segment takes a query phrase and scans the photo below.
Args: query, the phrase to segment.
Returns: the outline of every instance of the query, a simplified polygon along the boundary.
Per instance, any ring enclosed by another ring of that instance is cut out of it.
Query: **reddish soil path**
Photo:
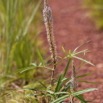
[[[93,100],[93,102],[91,103],[103,103],[103,32],[98,31],[92,21],[88,18],[87,13],[87,11],[83,8],[81,4],[82,4],[83,0],[50,0],[50,4],[53,10],[54,24],[55,37],[58,49],[58,51],[61,55],[61,46],[63,45],[67,50],[69,49],[73,49],[79,45],[86,41],[91,40],[91,43],[86,46],[91,52],[92,53],[88,54],[88,60],[90,60],[96,65],[95,67],[89,66],[88,65],[84,68],[79,70],[79,72],[83,73],[86,72],[94,72],[92,73],[94,74],[89,77],[87,79],[94,82],[95,81],[99,83],[95,84],[87,84],[83,83],[79,86],[84,88],[89,87],[95,87],[99,88],[99,90],[95,92],[87,94],[88,99]]]

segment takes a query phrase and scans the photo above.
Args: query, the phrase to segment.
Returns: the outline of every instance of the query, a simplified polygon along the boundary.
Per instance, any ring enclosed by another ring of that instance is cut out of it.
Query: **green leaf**
[[[69,95],[64,95],[66,96],[63,96],[59,98],[58,98],[52,102],[50,103],[60,103],[64,101],[65,99],[69,97]]]
[[[62,85],[62,83],[63,75],[60,75],[58,80],[57,83],[55,90],[55,92],[57,92],[61,89]]]
[[[76,96],[89,92],[91,92],[99,89],[95,88],[89,88],[91,89],[87,89],[76,92],[72,93],[73,96]]]
[[[90,101],[86,101],[83,96],[84,95],[79,95],[74,97],[78,98],[81,102],[82,103],[88,103]]]
[[[52,71],[53,69],[49,67],[44,66],[43,64],[43,67],[41,62],[38,66],[36,63],[31,63],[31,65],[35,67],[36,69],[36,67],[40,68],[44,68]]]
[[[44,60],[39,50],[37,50],[37,55],[38,53],[39,58],[43,65],[44,65]]]
[[[69,58],[65,69],[64,68],[64,72],[63,77],[65,77],[66,73],[67,73],[71,62],[71,58]]]
[[[34,69],[34,66],[29,66],[31,67],[21,68],[20,74],[21,73],[23,73],[28,71]]]
[[[27,34],[29,27],[35,16],[40,6],[41,0],[39,0],[36,6],[37,7],[34,7],[33,11],[26,23],[24,28],[23,31],[22,36],[25,36]],[[22,31],[20,28],[20,34],[18,35],[21,35],[21,31]]]
[[[93,66],[95,65],[89,61],[86,60],[82,58],[76,56],[72,56],[75,58],[84,62]]]
[[[68,94],[68,92],[59,92],[55,93],[55,95],[57,95]]]

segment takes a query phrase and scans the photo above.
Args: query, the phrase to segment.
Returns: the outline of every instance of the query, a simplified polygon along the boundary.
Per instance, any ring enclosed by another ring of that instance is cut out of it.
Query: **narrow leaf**
[[[89,61],[86,60],[82,58],[76,56],[72,56],[75,58],[84,62],[93,66],[95,65]]]
[[[85,53],[89,52],[87,48],[86,50],[84,50],[74,53],[74,55],[77,55],[83,53],[85,56]]]
[[[22,68],[22,72],[21,70],[20,73],[23,73],[28,71],[34,69],[34,66],[29,66],[31,67]]]
[[[62,83],[63,75],[60,75],[58,80],[57,83],[55,90],[55,92],[58,92],[60,89],[62,85]]]
[[[67,73],[71,62],[71,58],[70,58],[67,63],[66,68],[65,67],[63,77],[65,77],[66,73]]]
[[[91,89],[87,89],[76,92],[72,93],[73,96],[77,96],[85,93],[90,92],[97,90],[97,88],[89,88]]]
[[[84,99],[83,95],[79,95],[75,97],[78,98],[81,102],[82,103],[87,103],[89,102]]]
[[[60,103],[64,101],[65,99],[69,97],[69,95],[64,95],[66,96],[63,96],[57,99],[50,103]]]
[[[87,41],[76,48],[73,52],[74,53],[81,47],[86,44],[90,42],[90,41],[91,40]]]
[[[43,65],[44,65],[44,60],[39,50],[37,50],[37,53]]]

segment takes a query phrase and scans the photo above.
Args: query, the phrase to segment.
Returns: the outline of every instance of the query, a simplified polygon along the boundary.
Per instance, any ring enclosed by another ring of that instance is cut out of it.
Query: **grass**
[[[86,50],[79,51],[77,50],[81,47],[78,47],[73,51],[66,52],[66,51],[67,50],[63,49],[65,51],[65,56],[63,57],[61,57],[61,61],[67,60],[67,64],[61,73],[56,76],[59,78],[52,78],[54,79],[52,83],[54,84],[51,84],[51,80],[52,81],[50,77],[49,78],[49,82],[47,84],[45,83],[40,82],[40,86],[41,84],[42,88],[31,88],[32,91],[35,91],[35,99],[38,101],[35,103],[61,103],[65,101],[71,102],[72,103],[79,102],[84,103],[88,103],[88,100],[84,100],[86,99],[83,97],[84,92],[85,93],[91,92],[97,90],[96,88],[91,88],[82,90],[78,90],[77,82],[78,83],[80,82],[78,81],[84,78],[82,77],[89,76],[85,74],[81,74],[81,76],[78,76],[77,72],[76,74],[77,69],[75,65],[75,57],[82,62],[89,64],[93,66],[94,65],[90,62],[80,57],[79,55],[82,54],[85,56],[85,53],[89,52]],[[68,72],[72,72],[71,76],[68,77],[67,74]],[[44,68],[51,68],[44,65],[43,64]],[[51,72],[51,76],[52,74],[52,70],[54,70],[52,67]],[[30,88],[28,89],[27,87],[28,91]],[[58,65],[58,62],[57,63]]]
[[[31,88],[34,92],[35,90],[34,96],[37,101],[37,103],[62,103],[66,101],[70,102],[71,103],[79,102],[83,103],[87,103],[90,101],[85,100],[84,96],[82,95],[85,93],[97,90],[96,88],[91,88],[82,90],[78,90],[77,84],[78,80],[78,77],[76,73],[75,59],[77,59],[77,60],[91,65],[94,66],[91,62],[84,59],[80,57],[80,54],[84,55],[88,52],[87,48],[86,50],[78,51],[80,47],[84,45],[85,44],[83,44],[72,51],[65,52],[67,51],[63,48],[64,53],[65,55],[64,57],[60,57],[62,62],[63,59],[63,61],[65,60],[67,61],[67,65],[65,66],[63,70],[58,76],[58,78],[55,78],[55,74],[57,65],[58,64],[57,57],[58,57],[56,53],[56,46],[54,36],[53,29],[53,25],[52,10],[49,6],[47,0],[44,0],[44,7],[43,14],[45,26],[46,27],[48,43],[50,47],[51,57],[52,63],[50,67],[49,67],[45,64],[41,64],[42,67],[46,68],[50,68],[52,66],[50,73],[51,73],[51,78],[49,78],[49,82],[47,84],[45,83],[39,82],[40,84],[43,88],[39,89],[35,88]],[[72,71],[71,75],[69,78],[67,75],[68,71]]]
[[[5,30],[1,36],[1,44],[2,42],[1,49],[1,53],[2,63],[1,61],[2,66],[0,70],[2,74],[0,79],[0,103],[62,103],[66,101],[72,103],[78,102],[83,103],[88,103],[88,100],[85,99],[83,94],[97,90],[97,88],[89,88],[82,90],[78,90],[78,88],[77,83],[84,77],[89,75],[85,74],[82,74],[78,76],[77,72],[77,68],[75,65],[75,59],[76,59],[82,63],[86,63],[90,65],[95,66],[89,61],[84,59],[86,53],[88,53],[88,49],[84,50],[79,51],[79,50],[85,43],[79,46],[75,49],[72,52],[71,50],[67,51],[62,47],[64,55],[64,57],[61,57],[57,55],[56,47],[53,29],[53,21],[52,10],[49,6],[47,0],[44,0],[44,8],[43,13],[45,28],[46,26],[48,45],[49,43],[49,50],[51,54],[48,58],[47,59],[43,58],[42,53],[38,50],[39,45],[37,39],[38,29],[36,27],[38,23],[36,18],[36,22],[34,19],[39,8],[41,1],[36,2],[35,8],[34,5],[34,1],[32,1],[26,0],[25,2],[22,0],[21,1],[15,0],[9,0],[6,2],[5,0],[1,0],[2,5],[0,6],[1,8],[2,14],[3,18],[2,23],[4,19],[4,26]],[[57,78],[55,75],[58,65],[62,63],[61,61],[66,61],[66,64],[64,68],[63,66],[63,71],[57,75]],[[35,25],[36,31],[31,31],[32,30],[31,23],[33,27],[32,21]],[[72,72],[70,76],[66,76],[68,72]],[[48,59],[49,57],[49,59],[50,63],[48,63]],[[25,11],[25,5],[27,9]],[[83,55],[83,57],[80,56]],[[59,62],[58,60],[59,57]],[[30,31],[29,30],[30,27]]]
[[[33,74],[35,73],[29,72],[25,73],[21,75],[20,74],[19,72],[24,68],[29,66],[31,62],[37,61],[39,60],[38,51],[39,49],[40,51],[42,50],[38,47],[40,46],[42,42],[38,38],[38,34],[40,33],[40,29],[36,28],[39,24],[41,16],[39,10],[40,12],[40,5],[41,1],[35,1],[31,0],[31,2],[28,0],[7,0],[9,1],[4,0],[0,0],[0,17],[1,21],[0,25],[1,30],[0,28],[0,60],[0,72],[5,76],[9,77],[9,75],[15,76],[18,78],[22,78],[27,81],[29,81],[30,78],[33,78]]]

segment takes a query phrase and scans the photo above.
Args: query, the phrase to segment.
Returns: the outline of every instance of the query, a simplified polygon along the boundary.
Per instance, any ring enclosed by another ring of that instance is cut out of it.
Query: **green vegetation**
[[[94,66],[91,62],[84,59],[83,58],[88,51],[87,49],[85,50],[79,51],[79,48],[84,45],[85,44],[83,44],[72,51],[71,50],[67,51],[62,47],[62,48],[64,55],[63,57],[58,56],[56,52],[56,46],[53,31],[53,24],[52,11],[47,2],[47,0],[44,0],[44,9],[43,11],[44,21],[47,33],[48,43],[50,47],[50,51],[51,55],[45,59],[42,55],[43,53],[40,40],[38,37],[39,31],[40,33],[40,28],[38,24],[40,23],[40,11],[39,13],[40,5],[41,1],[25,0],[1,0],[0,3],[0,20],[1,18],[0,27],[0,66],[0,74],[1,72],[0,79],[0,103],[62,103],[65,101],[72,103],[78,102],[83,103],[88,103],[88,101],[84,98],[83,94],[89,92],[96,90],[98,89],[94,88],[91,88],[82,90],[78,90],[77,82],[81,81],[83,77],[88,76],[87,74],[83,74],[79,75],[76,73],[77,69],[75,65],[75,60],[76,58],[79,62],[80,60],[80,64],[86,63],[91,65]],[[65,67],[63,67],[63,71],[57,75],[57,77],[56,78],[55,73],[57,69],[62,62],[62,61],[66,61],[67,63]],[[72,72],[71,73],[70,77],[66,75],[70,72]],[[59,57],[59,62],[58,60]]]
[[[20,74],[19,72],[24,68],[29,66],[30,64],[31,63],[39,60],[38,53],[39,49],[40,49],[39,47],[41,44],[40,40],[38,40],[38,35],[40,31],[39,25],[41,16],[40,12],[37,11],[40,11],[40,2],[42,1],[36,1],[30,0],[32,1],[26,0],[0,0],[0,39],[0,73],[2,73],[1,78],[10,78],[10,79],[24,78],[24,80],[29,81],[30,77],[32,80],[34,72],[27,72],[21,75]],[[1,82],[0,84],[2,84]]]
[[[78,51],[78,49],[82,46],[84,45],[82,45],[78,47],[73,51],[66,51],[63,47],[63,51],[65,55],[63,56],[65,57],[59,57],[62,59],[56,64],[63,63],[60,61],[67,61],[67,64],[65,68],[63,68],[63,71],[59,74],[58,75],[58,79],[54,77],[54,81],[52,85],[51,83],[50,85],[51,81],[47,82],[47,84],[43,83],[44,82],[39,82],[42,87],[40,88],[28,88],[28,87],[25,89],[34,91],[34,93],[32,94],[35,98],[36,102],[33,103],[62,103],[63,101],[67,101],[71,103],[79,102],[80,100],[80,103],[88,103],[89,101],[84,99],[83,94],[89,92],[96,90],[98,89],[94,88],[91,88],[82,90],[78,90],[77,82],[82,81],[83,77],[88,76],[88,74],[83,74],[79,75],[75,72],[78,71],[75,65],[75,59],[79,60],[82,64],[85,63],[89,64],[93,66],[94,65],[90,62],[80,57],[79,55],[81,55],[81,54],[85,56],[85,54],[89,51],[86,49],[87,50]],[[42,67],[50,69],[48,68],[51,68],[45,65],[47,64],[42,64],[41,68]],[[72,72],[71,76],[68,77],[67,74],[68,72]],[[52,67],[51,70],[51,74],[53,70],[53,69]],[[51,79],[50,77],[49,79]]]
[[[90,15],[93,20],[98,28],[102,29],[103,27],[103,0],[85,0],[86,7],[88,8]]]

